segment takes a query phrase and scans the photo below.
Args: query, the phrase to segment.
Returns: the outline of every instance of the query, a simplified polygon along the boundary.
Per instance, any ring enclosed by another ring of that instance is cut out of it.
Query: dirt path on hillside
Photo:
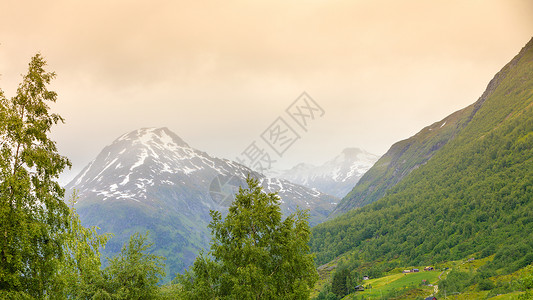
[[[436,297],[436,294],[437,296],[439,290],[438,289],[438,285],[436,284],[431,286],[433,286],[433,294],[428,297]],[[439,275],[438,277],[440,281],[442,279],[441,277],[445,272],[446,271],[442,271]]]

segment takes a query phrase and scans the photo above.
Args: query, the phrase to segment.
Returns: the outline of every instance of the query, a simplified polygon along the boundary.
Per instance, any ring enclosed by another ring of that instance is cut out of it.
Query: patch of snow
[[[139,158],[137,162],[130,168],[130,172],[131,171],[139,166],[141,166],[144,162],[148,155],[145,149],[143,149],[143,150],[139,156],[137,157]]]
[[[160,140],[165,147],[169,149],[175,149],[179,147],[174,141],[172,137],[168,135],[165,131],[161,131]]]
[[[124,179],[120,184],[122,186],[129,182],[129,178],[130,174],[127,174]]]
[[[129,139],[128,137],[129,133],[124,133],[126,134],[121,135],[116,141],[128,140]]]
[[[108,168],[115,163],[118,159],[118,157],[116,158],[104,167],[96,176],[97,177],[98,177]],[[102,179],[100,178],[98,181],[99,181]]]
[[[181,171],[185,174],[188,175],[192,173],[193,172],[197,171],[199,169],[188,168],[190,167],[184,166]]]
[[[142,178],[144,179],[139,179],[139,180],[142,184],[144,189],[144,186],[148,185],[149,186],[153,186],[154,184],[154,183],[153,179],[148,179]]]
[[[95,161],[91,161],[83,173],[77,180],[75,183],[75,185],[79,185],[84,177],[87,173],[91,167],[94,162]]]
[[[163,167],[164,168],[160,171],[163,172],[172,173],[172,170],[170,166],[166,163],[162,163]]]

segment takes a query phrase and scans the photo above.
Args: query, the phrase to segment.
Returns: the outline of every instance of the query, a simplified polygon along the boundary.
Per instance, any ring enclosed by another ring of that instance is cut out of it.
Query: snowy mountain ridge
[[[345,148],[339,155],[319,166],[316,166],[311,164],[301,163],[288,170],[278,171],[273,171],[270,175],[285,179],[298,184],[317,189],[327,194],[330,194],[340,198],[344,197],[355,185],[368,169],[370,169],[380,157],[358,148]]]
[[[80,194],[88,191],[105,197],[101,200],[112,198],[138,201],[147,199],[146,194],[147,188],[157,185],[173,185],[181,183],[171,178],[178,174],[188,175],[203,170],[207,165],[219,174],[224,174],[237,170],[241,167],[231,161],[223,160],[227,167],[222,167],[221,160],[211,158],[205,153],[192,148],[175,134],[166,128],[143,128],[138,130],[125,134],[116,139],[112,144],[104,148],[97,158],[88,165],[72,182],[67,185],[67,189],[76,186]],[[149,164],[150,168],[142,167]],[[244,176],[243,171],[239,174]]]

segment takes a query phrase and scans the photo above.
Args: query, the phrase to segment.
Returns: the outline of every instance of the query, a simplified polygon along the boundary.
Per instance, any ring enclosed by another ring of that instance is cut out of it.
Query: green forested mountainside
[[[186,266],[183,261],[193,261],[196,256],[197,245],[207,238],[200,235],[205,232],[189,233],[184,229],[179,229],[193,226],[188,219],[182,218],[174,211],[157,209],[141,203],[132,204],[117,202],[107,203],[107,205],[94,202],[87,204],[82,203],[76,206],[84,225],[90,224],[99,228],[106,228],[108,232],[114,233],[112,238],[108,241],[105,248],[101,249],[103,256],[112,257],[121,251],[122,246],[128,241],[133,234],[149,232],[148,241],[158,246],[151,249],[153,254],[165,257],[165,268],[166,276],[162,279],[169,282],[175,275],[172,270],[183,270]],[[100,233],[105,231],[99,230]]]
[[[377,200],[384,196],[386,192],[414,170],[425,164],[439,150],[451,140],[455,138],[473,119],[488,98],[492,96],[502,81],[510,76],[510,72],[525,52],[521,52],[491,80],[486,90],[480,98],[473,104],[448,116],[442,120],[424,128],[415,135],[405,140],[395,143],[361,179],[348,195],[344,197],[330,217],[335,217],[354,208],[361,207]],[[490,123],[485,125],[491,127]],[[493,113],[498,114],[494,109]],[[501,115],[496,115],[501,118]]]
[[[380,200],[314,227],[311,242],[312,249],[316,254],[317,263],[321,264],[343,255],[351,267],[356,268],[365,264],[370,275],[397,265],[424,265],[434,262],[464,258],[469,255],[484,256],[495,254],[494,259],[487,267],[505,273],[525,266],[533,262],[533,39],[521,52],[496,75],[479,101],[464,110],[473,110],[472,120],[424,164],[415,169],[388,192]]]

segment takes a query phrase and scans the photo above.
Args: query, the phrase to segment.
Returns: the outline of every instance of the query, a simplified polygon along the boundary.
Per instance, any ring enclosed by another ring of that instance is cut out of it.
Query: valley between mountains
[[[347,148],[336,157],[320,166],[300,164],[289,170],[274,170],[261,174],[233,161],[213,157],[192,147],[167,128],[142,128],[120,136],[100,153],[67,187],[67,194],[77,190],[78,199],[75,206],[84,225],[100,227],[102,232],[112,232],[115,236],[103,251],[107,255],[116,254],[132,233],[149,231],[154,253],[166,257],[167,282],[191,265],[197,255],[209,242],[210,210],[220,211],[224,215],[230,202],[215,196],[236,192],[236,187],[243,184],[248,175],[258,179],[265,191],[279,193],[282,213],[286,216],[299,208],[309,210],[312,235],[310,243],[321,278],[314,292],[317,299],[370,299],[378,297],[375,293],[362,294],[360,284],[364,277],[375,278],[400,277],[394,273],[403,268],[438,265],[442,272],[437,289],[430,288],[406,287],[389,292],[393,299],[408,299],[412,296],[421,297],[427,292],[442,297],[449,293],[487,297],[498,294],[520,295],[530,295],[531,286],[521,280],[530,275],[533,259],[533,39],[490,81],[482,96],[472,104],[424,128],[412,137],[394,144],[382,158],[357,148]],[[466,259],[484,262],[467,270],[461,261]]]

